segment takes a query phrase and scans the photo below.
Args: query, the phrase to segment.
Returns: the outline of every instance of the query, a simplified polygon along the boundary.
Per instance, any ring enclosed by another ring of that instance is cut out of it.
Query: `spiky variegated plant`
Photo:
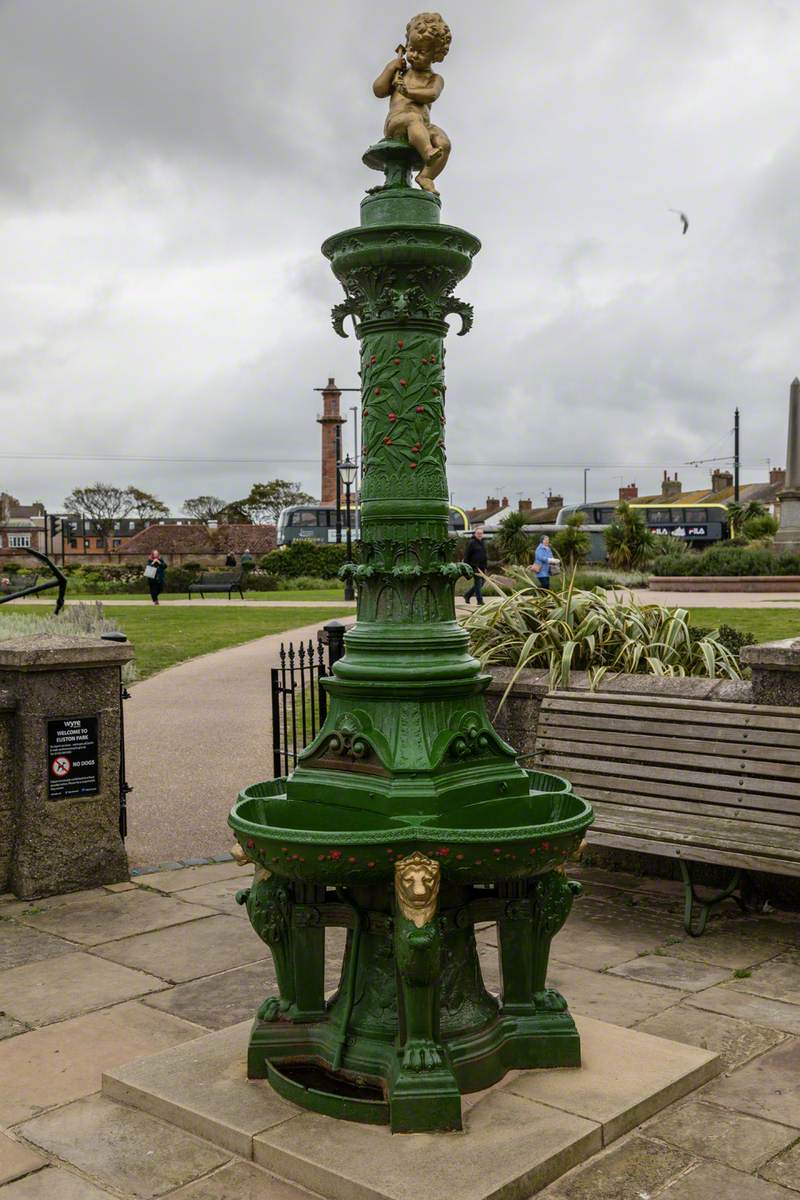
[[[666,676],[694,676],[742,678],[737,659],[720,643],[715,632],[699,639],[692,639],[687,609],[623,601],[598,591],[578,590],[572,579],[561,592],[541,589],[526,571],[512,568],[507,573],[516,586],[511,595],[493,597],[462,621],[471,636],[472,650],[484,667],[510,666],[515,668],[503,698],[503,702],[523,668],[549,669],[551,687],[568,687],[571,670],[587,671],[595,688],[607,673],[639,673]]]

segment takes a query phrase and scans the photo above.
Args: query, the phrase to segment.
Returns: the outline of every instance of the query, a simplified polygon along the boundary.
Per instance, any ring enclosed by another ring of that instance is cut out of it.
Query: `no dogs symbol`
[[[64,778],[70,773],[72,765],[70,758],[64,755],[60,755],[53,759],[51,765],[51,771],[54,777],[59,778]]]

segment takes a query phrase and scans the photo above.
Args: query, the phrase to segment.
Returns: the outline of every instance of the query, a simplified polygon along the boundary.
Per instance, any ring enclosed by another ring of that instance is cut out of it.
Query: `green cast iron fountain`
[[[247,1071],[298,1104],[338,1117],[390,1125],[394,1132],[461,1129],[461,1094],[486,1087],[514,1068],[579,1066],[580,1040],[563,996],[545,986],[550,943],[567,918],[577,887],[563,871],[592,819],[591,809],[562,778],[524,770],[488,721],[483,694],[490,680],[469,652],[467,635],[455,619],[454,586],[470,568],[452,560],[445,461],[444,341],[448,314],[459,315],[462,335],[472,326],[472,307],[452,294],[481,245],[472,234],[440,223],[440,201],[433,184],[450,150],[444,133],[424,121],[421,135],[415,116],[436,97],[430,65],[446,52],[438,14],[423,14],[409,23],[408,45],[375,82],[376,94],[393,96],[386,138],[366,152],[363,161],[386,177],[362,199],[360,226],[329,237],[322,248],[347,298],[333,309],[334,329],[344,337],[344,321],[352,317],[360,344],[363,436],[360,562],[344,567],[357,584],[357,622],[345,637],[346,652],[327,681],[328,718],[290,776],[244,789],[228,818],[244,853],[256,866],[254,884],[237,896],[274,958],[278,992],[260,1006],[250,1038]],[[474,928],[481,921],[497,925],[501,981],[498,999],[483,984]],[[326,994],[325,930],[344,926],[346,945],[338,989]],[[416,167],[419,191],[409,181]]]

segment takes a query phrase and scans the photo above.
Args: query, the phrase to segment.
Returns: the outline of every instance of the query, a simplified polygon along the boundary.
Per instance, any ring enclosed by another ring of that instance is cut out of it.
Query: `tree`
[[[210,521],[218,519],[220,512],[226,507],[225,501],[218,497],[209,495],[202,495],[197,497],[186,499],[183,505],[184,512],[188,515],[193,517],[206,527]]]
[[[315,503],[314,498],[300,489],[300,483],[280,479],[276,479],[265,483],[254,483],[248,496],[238,503],[250,514],[252,520],[259,523],[269,522],[276,523],[281,511],[285,508],[296,504]]]
[[[609,559],[614,566],[623,569],[634,569],[642,566],[653,553],[655,546],[655,536],[648,528],[642,515],[624,500],[618,505],[614,522],[606,529],[606,546]]]
[[[524,566],[530,564],[534,551],[533,541],[523,529],[527,519],[525,514],[520,512],[510,512],[501,523],[494,539],[503,562],[508,564]]]
[[[151,520],[169,515],[169,508],[154,495],[129,484],[127,490],[132,502],[132,510],[138,519]]]
[[[65,499],[64,504],[67,512],[90,518],[106,536],[111,533],[117,521],[127,516],[135,505],[129,489],[119,487],[97,481],[86,488],[75,488]]]
[[[741,527],[743,535],[750,541],[774,537],[779,527],[779,521],[767,512],[767,510],[750,516],[746,516]]]
[[[585,520],[586,514],[581,511],[576,511],[567,518],[565,527],[554,534],[552,538],[552,545],[558,556],[570,569],[584,562],[591,549],[591,536],[581,528]]]

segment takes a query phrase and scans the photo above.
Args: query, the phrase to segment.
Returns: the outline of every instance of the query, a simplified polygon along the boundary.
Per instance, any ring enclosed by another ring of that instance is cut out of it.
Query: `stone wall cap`
[[[743,647],[741,654],[741,659],[744,664],[764,669],[796,671],[800,670],[800,638],[791,638],[778,641],[757,644]]]
[[[134,658],[134,649],[130,643],[109,642],[98,638],[72,638],[53,635],[34,635],[0,641],[0,669],[21,671],[88,668],[107,665],[121,665]]]
[[[749,701],[750,685],[744,681],[704,677],[676,677],[623,673],[615,675],[609,673],[604,676],[595,690],[602,693],[611,693],[697,699],[719,699]],[[519,699],[529,696],[541,696],[550,692],[548,671],[542,670],[522,669],[509,694],[509,698]],[[487,690],[489,695],[501,695],[505,690],[513,673],[513,668],[495,668],[492,672],[492,682]],[[573,671],[568,686],[554,690],[571,691],[591,691],[590,677],[587,672]],[[800,663],[800,642],[798,651]]]

